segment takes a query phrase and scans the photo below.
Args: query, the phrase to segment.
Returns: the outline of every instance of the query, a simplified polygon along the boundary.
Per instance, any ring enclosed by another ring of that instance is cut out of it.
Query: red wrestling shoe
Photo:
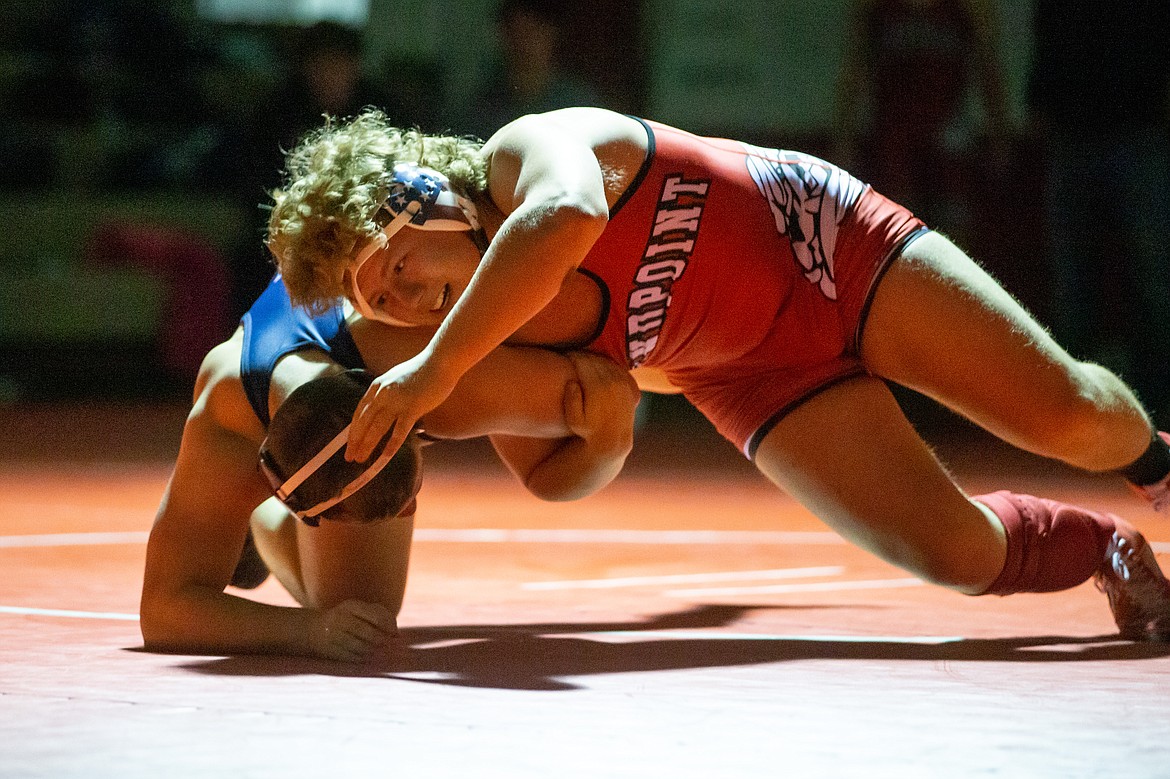
[[[1143,536],[1132,525],[1118,518],[1116,529],[1107,547],[1105,559],[1095,575],[1096,586],[1106,594],[1121,636],[1129,640],[1170,641],[1170,585],[1160,569],[1153,551]]]

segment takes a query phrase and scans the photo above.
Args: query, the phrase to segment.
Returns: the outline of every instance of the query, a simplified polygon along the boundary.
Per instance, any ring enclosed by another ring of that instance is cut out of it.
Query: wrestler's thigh
[[[759,470],[846,539],[925,580],[966,592],[982,592],[1001,572],[1006,549],[1002,526],[965,497],[906,419],[887,386],[877,378],[859,377],[828,387],[785,416],[763,439],[754,457]]]
[[[413,517],[399,517],[366,524],[322,521],[319,527],[313,528],[298,522],[296,528],[298,558],[307,607],[327,608],[350,599],[382,604],[396,615],[401,606],[406,579],[413,528]]]
[[[1107,403],[1114,388],[1106,385],[1056,343],[1041,325],[986,272],[942,235],[930,233],[913,242],[888,269],[876,291],[863,331],[862,358],[870,372],[930,396],[1004,439],[1029,450],[1055,456],[1063,454],[1049,441],[1051,431],[1068,430],[1076,415],[1096,402]]]

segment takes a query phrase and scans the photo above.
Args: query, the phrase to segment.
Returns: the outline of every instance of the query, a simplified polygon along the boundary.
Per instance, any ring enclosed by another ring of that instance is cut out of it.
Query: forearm
[[[576,499],[591,494],[612,481],[621,470],[633,446],[633,424],[639,396],[637,388],[629,374],[604,358],[571,352],[569,357],[577,372],[577,380],[565,385],[562,405],[565,422],[572,435],[549,440],[493,436],[493,442],[504,460],[533,494],[546,500],[560,501]]]
[[[604,228],[605,220],[571,205],[553,202],[524,206],[505,221],[466,290],[427,346],[428,362],[454,379],[463,375],[552,301],[560,290],[566,276],[579,265]]]
[[[632,446],[632,431],[623,443],[613,438],[604,446],[579,436],[545,439],[497,435],[490,436],[492,443],[502,460],[522,484],[536,497],[549,501],[569,501],[588,496],[610,483],[621,470]]]
[[[202,586],[189,586],[180,591],[154,594],[145,591],[141,605],[140,624],[145,646],[148,650],[195,653],[232,654],[269,654],[312,655],[309,640],[310,622],[317,614],[313,610],[264,604]]]
[[[424,429],[439,438],[463,439],[496,434],[528,438],[557,439],[573,434],[566,424],[563,409],[564,386],[577,377],[572,363],[564,356],[545,349],[501,346],[464,375],[448,399],[422,419]]]
[[[545,458],[536,463],[524,481],[526,488],[537,497],[550,501],[570,501],[588,496],[609,484],[621,471],[632,446],[621,449],[600,452],[593,449],[588,442],[580,438],[574,437],[561,440]]]

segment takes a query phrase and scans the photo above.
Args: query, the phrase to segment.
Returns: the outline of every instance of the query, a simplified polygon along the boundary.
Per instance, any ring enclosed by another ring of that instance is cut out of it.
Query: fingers
[[[384,646],[398,634],[393,614],[382,605],[351,600],[338,605],[321,615],[316,626],[311,629],[310,641],[315,654],[329,659],[347,662],[359,662],[366,659],[379,648]]]
[[[380,386],[376,382],[370,386],[358,405],[351,421],[350,430],[345,455],[346,461],[363,462],[367,460],[377,442],[383,437],[394,421],[393,411],[389,408]]]
[[[367,462],[373,455],[378,444],[389,432],[391,435],[379,454],[392,457],[405,441],[416,420],[404,421],[403,416],[396,416],[382,404],[365,407],[359,406],[352,421],[345,456],[347,461],[356,462]]]
[[[345,456],[348,461],[367,461],[377,448],[380,441],[389,433],[389,442],[382,452],[392,456],[401,446],[419,419],[447,398],[458,377],[453,379],[436,370],[424,370],[424,360],[419,356],[398,365],[375,380],[365,392],[353,415]]]
[[[351,421],[349,436],[345,452],[346,460],[352,462],[367,462],[378,447],[379,442],[390,432],[390,438],[380,453],[392,456],[402,445],[420,416],[427,410],[415,411],[416,403],[410,392],[387,378],[387,374],[372,383],[359,403]]]
[[[400,418],[391,424],[390,431],[391,435],[379,455],[388,458],[393,456],[402,446],[413,427],[416,420],[412,420],[408,423],[402,423],[402,419]]]
[[[566,425],[569,431],[575,435],[581,436],[584,430],[586,418],[584,404],[584,394],[580,383],[576,381],[571,381],[566,384],[563,399],[563,411]]]

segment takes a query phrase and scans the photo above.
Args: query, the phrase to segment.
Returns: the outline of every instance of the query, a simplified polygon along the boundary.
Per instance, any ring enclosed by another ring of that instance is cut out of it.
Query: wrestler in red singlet
[[[841,169],[805,154],[759,148],[726,139],[704,138],[651,122],[646,122],[650,151],[640,173],[613,211],[607,228],[581,266],[601,279],[608,291],[609,308],[603,330],[589,348],[631,366],[657,367],[748,456],[771,424],[803,399],[838,380],[864,371],[858,356],[860,329],[875,283],[889,260],[924,228],[922,222]]]

